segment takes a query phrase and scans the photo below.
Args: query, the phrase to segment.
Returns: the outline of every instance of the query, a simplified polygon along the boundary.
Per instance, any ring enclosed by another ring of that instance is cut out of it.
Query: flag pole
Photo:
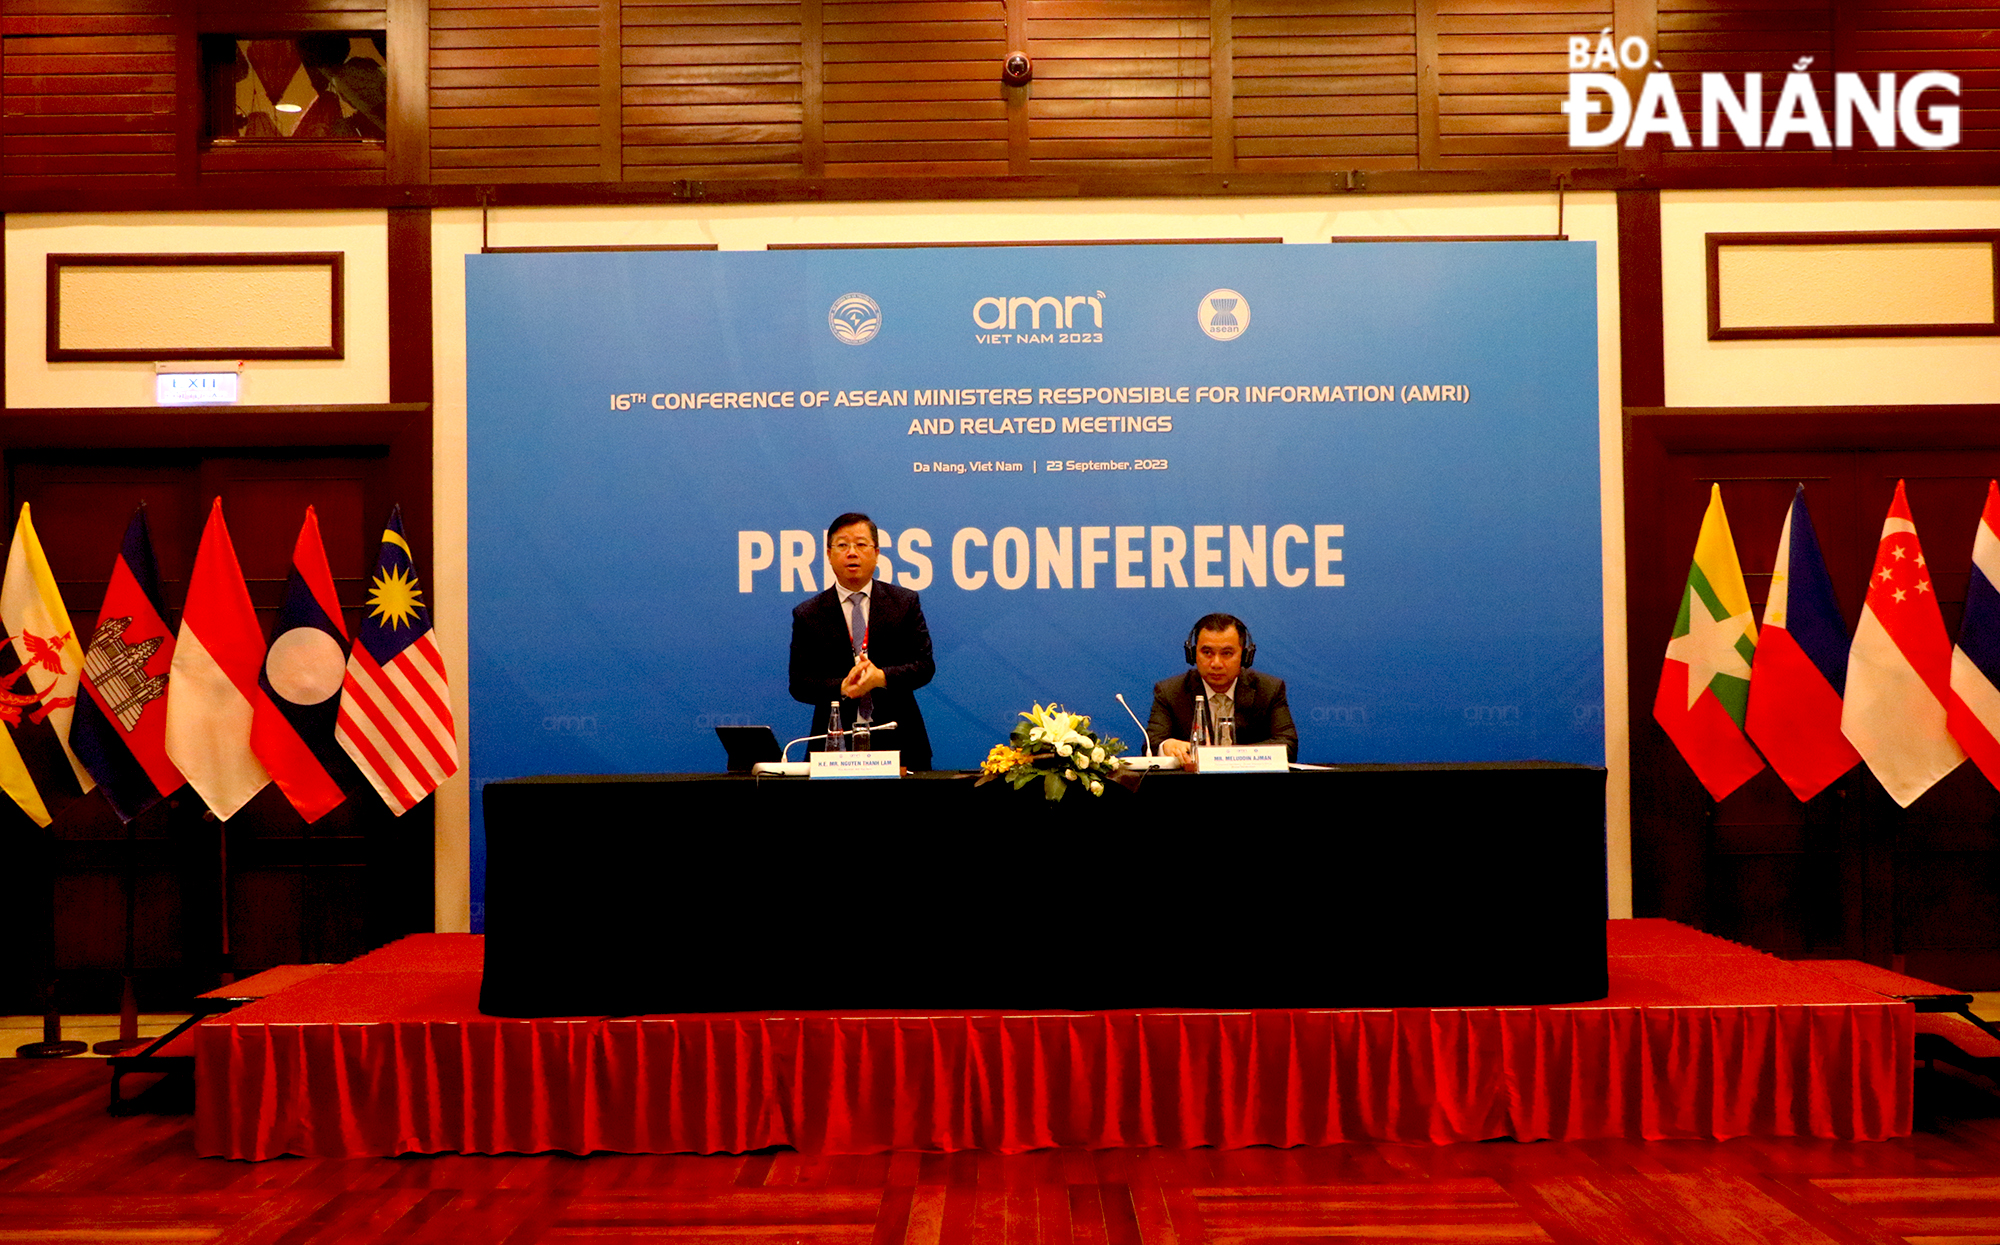
[[[54,858],[50,835],[44,830],[38,837],[45,879],[42,892],[47,902],[46,920],[41,923],[47,937],[40,949],[43,1014],[43,1038],[40,1042],[24,1044],[15,1049],[17,1057],[25,1059],[44,1059],[68,1057],[84,1053],[88,1048],[84,1042],[63,1039],[61,1028],[61,1016],[57,1001],[57,982],[55,961],[56,921]]]
[[[120,1008],[119,1034],[117,1038],[96,1043],[91,1048],[95,1054],[117,1055],[148,1044],[150,1040],[138,1037],[138,1016],[135,981],[136,971],[136,830],[133,822],[128,820],[125,824],[126,842],[126,859],[123,874],[125,909],[125,940],[123,974]]]

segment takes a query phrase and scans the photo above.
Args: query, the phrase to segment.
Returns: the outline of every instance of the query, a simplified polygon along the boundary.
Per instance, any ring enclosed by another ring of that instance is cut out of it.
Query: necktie
[[[862,611],[863,594],[858,592],[851,595],[848,600],[850,615],[850,636],[852,649],[857,658],[865,652],[867,627]],[[856,722],[872,720],[872,692],[865,694],[856,701],[857,713]]]

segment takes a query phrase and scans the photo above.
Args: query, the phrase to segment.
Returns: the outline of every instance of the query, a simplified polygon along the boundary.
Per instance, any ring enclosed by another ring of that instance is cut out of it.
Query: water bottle
[[[1235,732],[1235,722],[1233,715],[1220,718],[1216,724],[1217,746],[1227,747],[1235,745],[1236,741]]]
[[[1205,746],[1209,743],[1206,727],[1207,705],[1205,700],[1197,702],[1191,733],[1191,743],[1197,747]]]
[[[834,700],[830,706],[824,750],[831,752],[843,752],[848,750],[848,739],[842,724],[839,700]]]

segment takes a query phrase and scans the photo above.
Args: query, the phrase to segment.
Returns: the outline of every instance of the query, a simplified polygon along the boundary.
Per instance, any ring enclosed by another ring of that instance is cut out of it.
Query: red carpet
[[[1051,1146],[1285,1146],[1346,1141],[1449,1142],[1491,1139],[1813,1137],[1870,1141],[1911,1132],[1915,1018],[1910,1005],[1858,990],[1821,973],[1662,920],[1610,922],[1611,994],[1604,1002],[1542,1007],[1353,1011],[743,1014],[516,1020],[478,1014],[482,940],[472,935],[416,935],[196,1028],[199,1153],[255,1160],[285,1154],[340,1157],[449,1152],[738,1152],[777,1145],[824,1153],[981,1149],[1010,1153]]]

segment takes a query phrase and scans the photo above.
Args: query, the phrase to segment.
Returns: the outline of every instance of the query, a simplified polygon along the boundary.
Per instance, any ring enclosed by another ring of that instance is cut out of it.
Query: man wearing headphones
[[[1193,625],[1184,646],[1184,657],[1193,670],[1157,683],[1147,735],[1161,755],[1177,758],[1189,769],[1195,768],[1194,740],[1197,724],[1203,727],[1207,742],[1216,743],[1225,724],[1233,728],[1233,742],[1240,744],[1285,743],[1290,761],[1298,758],[1298,736],[1282,680],[1251,670],[1256,650],[1245,623],[1231,614],[1207,614]]]

